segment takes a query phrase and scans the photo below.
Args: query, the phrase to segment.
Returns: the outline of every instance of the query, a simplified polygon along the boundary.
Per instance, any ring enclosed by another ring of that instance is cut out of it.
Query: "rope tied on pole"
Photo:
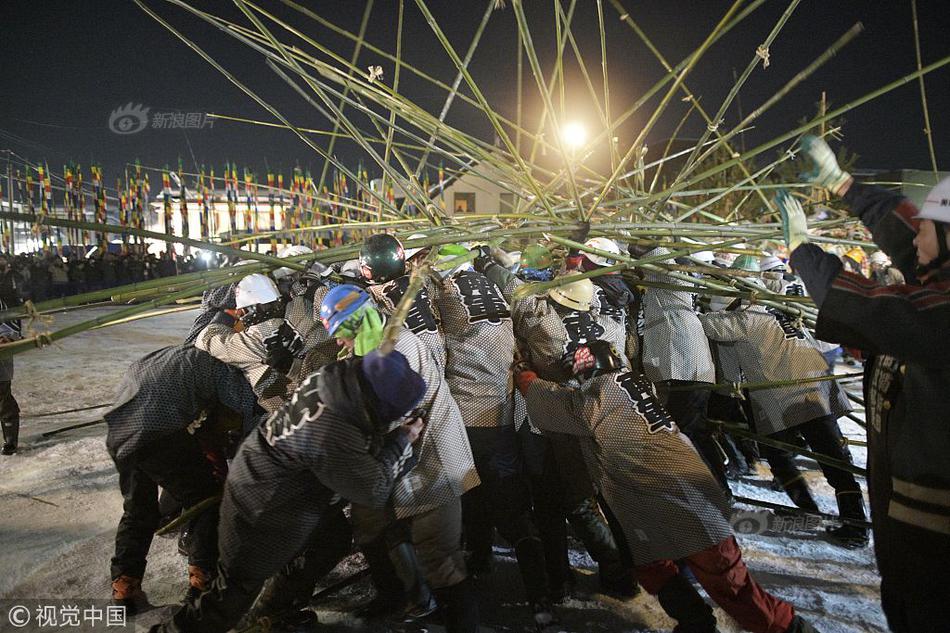
[[[23,305],[25,315],[28,320],[27,327],[27,331],[36,338],[50,332],[48,325],[53,323],[53,318],[49,316],[41,314],[36,308],[32,300],[27,300]],[[44,325],[43,332],[39,332],[34,326],[36,324]],[[37,346],[42,346],[38,344]]]
[[[763,64],[762,65],[763,69],[767,69],[770,65],[770,50],[768,46],[764,45],[760,45],[756,50],[756,56],[762,59]]]

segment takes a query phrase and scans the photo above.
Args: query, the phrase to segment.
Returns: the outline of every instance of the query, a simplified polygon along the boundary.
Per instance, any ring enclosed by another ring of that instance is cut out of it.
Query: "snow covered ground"
[[[115,526],[122,512],[115,469],[104,447],[103,424],[44,439],[41,433],[63,426],[97,419],[103,409],[41,418],[32,415],[110,402],[118,382],[131,361],[156,348],[181,341],[196,313],[189,311],[93,331],[65,339],[51,347],[17,356],[14,389],[23,413],[19,454],[0,458],[0,598],[101,599],[109,596],[109,563]],[[886,632],[887,628],[879,603],[879,582],[871,548],[855,551],[838,548],[819,537],[824,528],[792,529],[739,535],[746,562],[764,588],[792,602],[798,611],[824,633]],[[578,570],[580,595],[558,609],[564,631],[611,631],[637,633],[672,630],[673,625],[654,599],[644,594],[626,603],[596,593],[594,566],[586,554],[575,550],[571,555]],[[483,630],[524,631],[530,621],[511,552],[499,546],[492,586],[483,588],[482,605]],[[173,603],[182,596],[187,579],[184,560],[178,555],[175,540],[157,538],[152,547],[144,586],[153,604]],[[366,580],[315,605],[323,624],[317,630],[367,630],[367,624],[347,615],[347,610],[367,596]],[[733,486],[736,494],[788,505],[786,495],[770,490],[768,469],[761,467],[760,475]],[[810,471],[807,477],[823,512],[837,513],[833,492],[818,472]],[[54,329],[107,312],[105,307],[57,315]],[[335,571],[329,583],[359,568],[359,557],[353,556]],[[722,633],[739,631],[734,622],[717,608]],[[842,428],[851,438],[864,439],[861,428],[843,419]],[[852,447],[856,463],[865,466],[865,449]],[[764,514],[747,515],[747,523],[761,520]],[[429,631],[442,630],[438,625],[425,625]],[[140,625],[155,618],[141,617]]]

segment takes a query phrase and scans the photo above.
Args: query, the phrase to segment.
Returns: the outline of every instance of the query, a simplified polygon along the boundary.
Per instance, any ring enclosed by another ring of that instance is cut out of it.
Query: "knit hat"
[[[404,355],[397,351],[393,351],[386,355],[381,354],[378,350],[373,350],[364,356],[361,367],[364,377],[371,387],[378,402],[378,416],[383,423],[394,421],[409,412],[421,401],[426,389],[426,384],[422,377],[410,367]]]

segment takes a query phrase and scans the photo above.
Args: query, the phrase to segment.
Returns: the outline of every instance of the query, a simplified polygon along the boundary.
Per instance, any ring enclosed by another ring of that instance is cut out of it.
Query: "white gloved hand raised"
[[[812,170],[801,174],[801,178],[826,189],[837,195],[843,195],[846,190],[846,185],[853,179],[849,173],[841,169],[834,153],[828,144],[822,139],[813,135],[805,135],[801,141],[801,147],[812,163]]]

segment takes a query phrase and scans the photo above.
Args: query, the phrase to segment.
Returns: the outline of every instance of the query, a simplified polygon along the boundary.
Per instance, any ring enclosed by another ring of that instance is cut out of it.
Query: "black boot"
[[[539,538],[528,537],[515,544],[515,553],[520,573],[525,589],[528,602],[532,604],[547,599],[550,590],[543,545]]]
[[[443,606],[445,613],[445,626],[448,633],[477,633],[479,626],[479,611],[477,599],[471,580],[467,578],[461,582],[454,585],[436,590],[439,602]]]
[[[410,542],[404,542],[389,550],[389,556],[396,574],[402,585],[403,593],[406,598],[405,607],[402,617],[403,621],[408,622],[422,618],[434,612],[439,607],[425,579],[414,548]]]
[[[803,477],[800,475],[789,482],[782,482],[782,487],[796,506],[804,510],[812,512],[819,512],[819,509]]]
[[[842,546],[849,549],[858,549],[867,546],[869,541],[868,528],[850,523],[845,523],[838,527],[827,530],[833,541]],[[848,492],[837,494],[839,516],[862,521],[866,521],[866,513],[862,494],[858,491]]]
[[[678,573],[670,579],[658,592],[657,598],[666,613],[678,623],[674,629],[674,633],[718,633],[715,617],[712,610],[689,581]]]
[[[1,451],[3,455],[11,455],[15,453],[18,447],[19,415],[6,418],[0,422],[0,426],[2,426],[3,444]]]
[[[362,547],[362,551],[367,562],[372,580],[376,591],[376,596],[368,603],[357,609],[356,616],[362,618],[378,618],[392,615],[405,606],[406,602],[406,596],[402,584],[397,576],[384,539],[379,539]]]
[[[814,627],[799,616],[795,616],[785,633],[821,633],[814,628]]]
[[[632,590],[634,596],[638,590],[630,587],[632,575],[622,562],[616,541],[610,528],[595,499],[589,497],[572,510],[568,518],[575,534],[584,544],[592,559],[598,563],[601,586],[606,593],[616,594]]]

